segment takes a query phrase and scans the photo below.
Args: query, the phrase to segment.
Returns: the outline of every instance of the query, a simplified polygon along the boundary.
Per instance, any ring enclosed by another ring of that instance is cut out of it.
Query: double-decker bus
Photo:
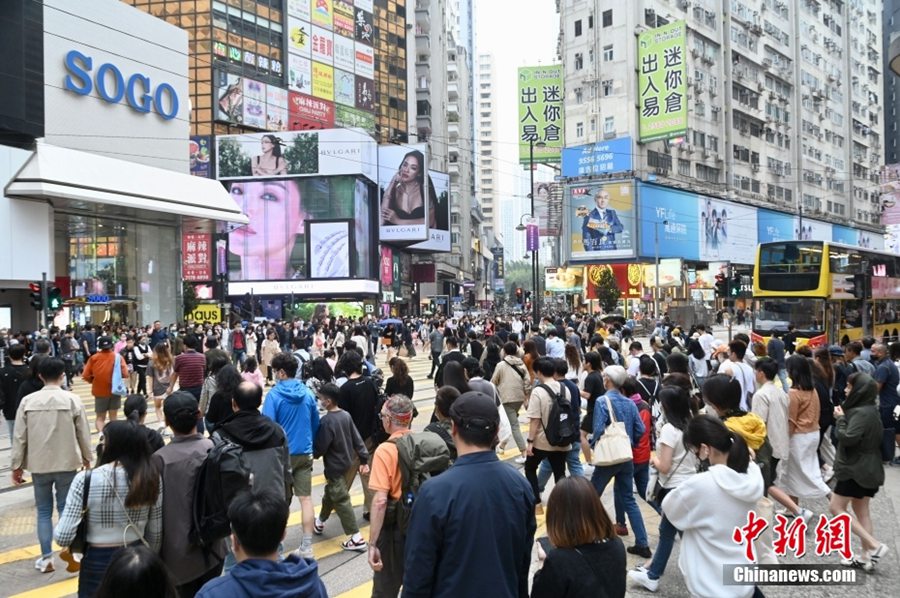
[[[900,256],[824,241],[784,241],[759,244],[754,270],[753,291],[754,302],[752,339],[765,342],[776,331],[785,332],[792,323],[798,336],[797,346],[805,344],[815,347],[831,343],[843,344],[849,340],[858,340],[867,335],[886,341],[897,340],[900,333]]]

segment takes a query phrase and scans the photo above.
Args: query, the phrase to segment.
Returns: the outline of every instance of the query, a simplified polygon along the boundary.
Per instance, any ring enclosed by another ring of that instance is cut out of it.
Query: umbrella
[[[602,316],[601,321],[606,323],[615,322],[622,324],[625,324],[626,320],[624,316],[613,314]]]
[[[385,326],[391,324],[397,325],[401,325],[402,321],[398,319],[394,318],[387,318],[389,319],[384,319],[379,321],[378,324],[382,326]]]

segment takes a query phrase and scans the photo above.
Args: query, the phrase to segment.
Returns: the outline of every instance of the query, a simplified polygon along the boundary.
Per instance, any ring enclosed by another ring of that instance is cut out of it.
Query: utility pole
[[[539,320],[539,293],[538,276],[539,256],[540,234],[539,229],[540,223],[538,220],[538,237],[536,246],[532,253],[532,286],[533,290],[532,299],[532,311],[533,325],[537,327]],[[529,141],[529,166],[530,182],[529,193],[531,214],[532,218],[536,219],[534,187],[534,140]]]
[[[48,304],[48,297],[47,276],[47,272],[42,272],[41,298],[42,302],[42,307],[40,315],[40,323],[42,328],[47,326],[48,317],[47,319],[49,305]]]

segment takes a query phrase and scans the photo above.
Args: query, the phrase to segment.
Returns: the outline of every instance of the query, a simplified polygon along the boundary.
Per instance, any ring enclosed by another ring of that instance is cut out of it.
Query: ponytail
[[[684,433],[683,440],[686,449],[695,448],[705,444],[727,455],[727,466],[739,473],[746,473],[750,462],[750,453],[746,443],[740,435],[728,429],[722,421],[715,417],[707,414],[696,416],[690,420]]]
[[[746,473],[750,462],[750,454],[749,449],[745,441],[741,435],[729,430],[729,435],[731,439],[731,445],[728,451],[727,466],[740,473]]]

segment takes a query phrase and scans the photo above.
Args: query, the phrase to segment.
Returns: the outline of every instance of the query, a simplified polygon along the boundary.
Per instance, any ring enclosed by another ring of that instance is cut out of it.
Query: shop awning
[[[203,219],[247,225],[248,220],[222,185],[217,181],[90,153],[51,145],[38,141],[34,154],[4,188],[5,196],[26,199],[46,199],[57,209],[100,212],[109,216],[133,214],[166,222],[173,216],[180,216],[194,221]]]

